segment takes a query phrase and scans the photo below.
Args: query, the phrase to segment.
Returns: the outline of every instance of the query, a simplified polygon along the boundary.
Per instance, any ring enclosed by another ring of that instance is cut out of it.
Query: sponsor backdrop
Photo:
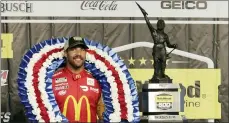
[[[2,116],[9,112],[11,113],[10,118],[13,121],[18,121],[26,122],[23,107],[19,100],[16,81],[19,64],[24,53],[35,44],[53,37],[80,36],[105,44],[115,49],[129,68],[131,74],[136,82],[139,92],[141,91],[142,84],[147,82],[153,75],[153,67],[152,48],[153,42],[149,30],[144,21],[141,13],[133,1],[106,1],[102,2],[90,1],[64,1],[66,2],[58,1],[50,3],[50,1],[16,2],[15,1],[7,2],[2,1],[1,5],[2,19],[1,29],[4,34],[1,34],[2,43],[1,54],[2,57],[1,62],[1,102]],[[214,2],[216,1],[199,2],[195,1],[191,2],[154,1],[142,1],[138,2],[148,13],[154,28],[157,17],[164,17],[166,25],[165,31],[168,35],[171,43],[178,43],[178,49],[171,53],[171,59],[167,60],[167,68],[166,73],[173,79],[174,83],[182,83],[186,91],[185,102],[185,115],[192,121],[198,121],[207,122],[207,119],[221,119],[218,121],[228,122],[228,39],[228,1]],[[131,44],[136,43],[138,45],[122,47],[121,46]],[[12,6],[7,8],[6,6]]]

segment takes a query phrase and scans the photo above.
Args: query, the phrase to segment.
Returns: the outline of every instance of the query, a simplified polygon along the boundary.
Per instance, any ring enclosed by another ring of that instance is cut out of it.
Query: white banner
[[[1,6],[1,10],[2,16],[36,16],[51,17],[49,16],[58,17],[116,17],[143,17],[142,13],[134,1],[26,1],[28,2],[22,1],[2,1]],[[193,17],[199,18],[197,17],[204,18],[228,18],[228,1],[173,1],[175,0],[168,1],[165,0],[161,1],[137,1],[146,11],[148,13],[148,17]]]

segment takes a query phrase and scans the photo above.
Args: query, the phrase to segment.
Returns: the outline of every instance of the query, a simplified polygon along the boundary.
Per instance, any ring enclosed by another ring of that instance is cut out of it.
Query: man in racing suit
[[[53,76],[52,81],[52,85],[55,98],[60,109],[63,115],[71,122],[97,122],[97,116],[101,120],[103,119],[104,105],[102,101],[101,90],[99,83],[96,79],[94,79],[92,75],[84,69],[84,63],[86,56],[86,49],[88,49],[84,42],[82,38],[77,37],[73,37],[66,41],[64,48],[65,52],[66,64],[64,68],[57,70]]]

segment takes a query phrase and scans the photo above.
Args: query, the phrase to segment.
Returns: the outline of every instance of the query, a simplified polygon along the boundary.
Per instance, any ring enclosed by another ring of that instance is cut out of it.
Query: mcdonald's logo
[[[66,116],[67,112],[68,103],[70,99],[72,99],[74,106],[75,116],[75,120],[78,121],[80,120],[80,116],[81,106],[83,99],[85,99],[87,108],[86,107],[87,111],[87,122],[91,122],[91,117],[90,104],[88,98],[86,96],[82,96],[77,103],[77,100],[71,95],[69,95],[66,99],[64,105],[63,111],[63,115]]]

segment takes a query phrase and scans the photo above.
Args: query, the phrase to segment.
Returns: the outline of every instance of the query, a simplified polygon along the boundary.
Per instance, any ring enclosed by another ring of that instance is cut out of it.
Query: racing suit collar
[[[66,66],[64,70],[69,73],[72,77],[73,80],[76,80],[84,77],[86,74],[87,73],[85,69],[83,69],[80,73],[76,74],[74,73]]]

